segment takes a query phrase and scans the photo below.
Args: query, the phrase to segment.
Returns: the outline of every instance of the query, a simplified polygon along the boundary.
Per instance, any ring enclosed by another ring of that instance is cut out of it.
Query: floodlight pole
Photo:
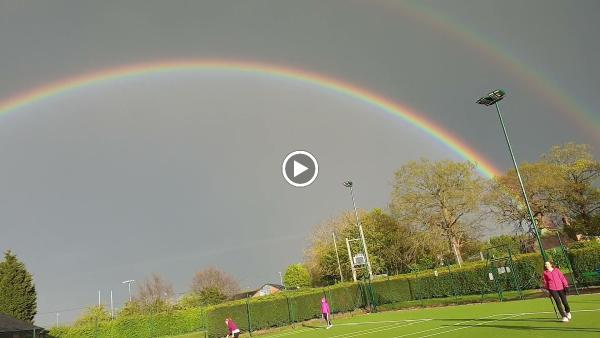
[[[128,284],[129,300],[130,303],[132,301],[131,290],[131,283],[135,282],[135,280],[125,280],[127,281],[123,281],[122,284]]]
[[[545,252],[535,220],[526,192],[520,172],[512,149],[502,116],[499,107],[498,101],[496,101],[495,105],[502,128],[504,134],[511,158],[513,162],[516,172],[520,186],[522,194],[526,204],[531,222],[532,222],[532,228],[535,234],[536,239],[540,248],[541,253],[544,261],[547,261],[547,256]]]
[[[353,182],[349,181],[348,181],[344,183],[345,186],[350,188],[350,192],[353,204],[354,211],[356,219],[356,223],[359,229],[361,240],[361,242],[365,256],[366,260],[367,267],[369,275],[369,279],[373,279],[373,275],[371,266],[368,253],[362,225],[360,222],[359,217],[357,211],[355,200],[353,192]]]
[[[336,239],[335,232],[332,232],[333,241],[336,254],[336,256],[339,272],[340,276],[340,280],[343,284],[343,275],[340,262],[338,250],[336,242]]]

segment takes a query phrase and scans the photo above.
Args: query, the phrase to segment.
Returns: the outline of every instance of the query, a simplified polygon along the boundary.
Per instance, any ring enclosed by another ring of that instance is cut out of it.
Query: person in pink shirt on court
[[[552,263],[548,262],[545,262],[545,269],[543,276],[545,287],[549,292],[553,298],[562,317],[562,322],[568,322],[571,318],[570,307],[567,301],[567,294],[569,285],[563,273],[557,267],[553,267]]]
[[[327,329],[331,328],[333,326],[331,320],[331,312],[330,307],[325,297],[324,296],[321,300],[321,310],[323,318],[326,321],[327,325]]]
[[[225,321],[226,324],[228,329],[228,333],[227,338],[238,338],[240,335],[240,331],[234,321],[230,318],[226,318]]]

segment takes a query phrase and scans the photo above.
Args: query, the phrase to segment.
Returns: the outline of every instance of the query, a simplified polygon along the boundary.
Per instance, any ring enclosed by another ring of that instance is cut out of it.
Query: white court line
[[[348,338],[360,336],[373,333],[385,331],[416,324],[428,321],[431,319],[425,319],[420,321],[413,321],[402,325],[396,324],[387,325],[377,328],[367,329],[360,331],[343,334],[332,336],[327,338],[342,338],[340,337]]]
[[[365,332],[370,333],[371,330],[376,330],[376,331],[393,329],[393,328],[405,326],[406,325],[399,325],[397,324],[407,323],[409,325],[432,320],[433,319],[425,318],[423,319],[412,319],[393,321],[381,321],[359,322],[346,323],[338,324],[334,324],[334,328],[336,326],[360,325],[363,324],[378,324],[387,323],[388,325],[353,332],[342,334],[328,338],[338,337],[337,338],[345,337],[351,335],[348,337],[353,337],[354,334]],[[279,334],[272,335],[266,337],[272,338],[288,336],[303,332],[310,331],[317,329],[318,328],[306,328],[300,330],[292,331]]]
[[[401,323],[418,321],[422,321],[433,320],[429,318],[424,318],[422,319],[414,319],[398,320],[394,321],[390,320],[382,321],[376,321],[356,322],[351,322],[347,323],[335,324],[335,326],[350,326],[354,325],[373,324],[396,323]]]
[[[505,316],[505,318],[502,318],[483,322],[475,325],[471,325],[457,329],[454,329],[433,334],[419,337],[428,337],[454,331],[461,329],[469,328],[481,325],[486,323],[498,321],[520,316],[538,314],[553,314],[554,312],[541,311],[543,312],[534,312],[512,313],[508,313],[496,314],[466,321],[461,322],[453,324],[452,326],[456,326],[458,325],[489,318],[500,316]],[[440,327],[402,335],[393,337],[396,338],[405,337],[427,332],[439,330],[448,327],[442,326]],[[600,307],[599,309],[592,309],[574,310],[570,312],[595,312],[600,311]]]
[[[405,334],[398,336],[393,337],[393,338],[397,338],[410,336],[418,334],[437,330],[441,329],[446,327],[439,326],[441,327],[439,327],[425,330],[412,333]],[[501,314],[495,314],[493,315],[487,316],[476,319],[472,319],[457,323],[453,324],[454,325],[458,325],[475,321],[479,320],[498,316],[503,315]]]
[[[269,335],[266,337],[271,338],[279,337],[288,336],[304,332],[313,330],[315,329],[311,329],[305,328],[304,329],[294,330],[287,332],[282,333],[273,335]]]
[[[508,316],[501,318],[486,321],[478,323],[474,325],[471,325],[445,331],[439,332],[424,336],[421,336],[421,338],[430,337],[451,332],[460,330],[474,327],[489,323],[490,323],[502,320],[509,319],[525,315],[523,314],[518,314],[516,315]]]

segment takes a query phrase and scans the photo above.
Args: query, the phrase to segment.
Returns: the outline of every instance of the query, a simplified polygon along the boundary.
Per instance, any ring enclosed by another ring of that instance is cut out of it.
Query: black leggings
[[[570,313],[570,308],[568,302],[567,303],[567,298],[565,290],[549,290],[550,293],[553,298],[560,313],[562,317],[566,317],[566,313]],[[564,309],[563,311],[563,307],[564,305]]]

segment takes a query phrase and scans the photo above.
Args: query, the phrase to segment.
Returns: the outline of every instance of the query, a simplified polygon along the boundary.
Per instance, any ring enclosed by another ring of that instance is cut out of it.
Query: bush
[[[573,242],[570,246],[569,244],[569,249],[578,249],[591,248],[600,249],[600,242],[595,240],[590,240],[588,241],[583,241]]]
[[[580,249],[576,249],[570,250],[568,254],[571,261],[572,265],[577,282],[584,285],[599,284],[600,282],[598,279],[594,280],[589,280],[584,277],[584,273],[595,271],[600,268],[600,248],[592,246]]]
[[[94,321],[88,324],[71,326],[72,327],[55,327],[50,330],[50,336],[58,338],[69,338],[92,337],[104,338],[115,337],[129,337],[134,338],[151,337],[189,333],[200,330],[206,327],[205,312],[199,308],[184,310],[170,311],[149,315],[140,315],[120,316],[113,320],[105,321]]]
[[[306,287],[310,286],[310,274],[307,268],[302,264],[293,264],[288,267],[284,275],[283,280],[286,288],[295,288]]]

